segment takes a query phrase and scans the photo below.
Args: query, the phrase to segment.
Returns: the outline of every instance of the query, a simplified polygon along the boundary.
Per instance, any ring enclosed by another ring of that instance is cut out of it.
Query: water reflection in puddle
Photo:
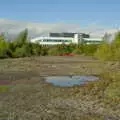
[[[47,83],[51,83],[55,86],[67,87],[71,87],[75,85],[82,85],[87,83],[91,81],[95,81],[98,80],[98,77],[94,76],[48,76],[50,77],[45,77]]]

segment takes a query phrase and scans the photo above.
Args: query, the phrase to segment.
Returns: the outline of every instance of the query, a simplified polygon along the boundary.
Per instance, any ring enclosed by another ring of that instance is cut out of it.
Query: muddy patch
[[[21,72],[23,71],[17,71],[19,72],[12,71],[14,72],[8,72],[2,73],[1,71],[0,76],[0,82],[3,81],[7,81],[7,83],[9,79],[9,81],[14,80],[18,80],[27,78],[28,79],[35,76],[39,76],[40,75],[36,72],[32,71],[29,72],[25,71]]]

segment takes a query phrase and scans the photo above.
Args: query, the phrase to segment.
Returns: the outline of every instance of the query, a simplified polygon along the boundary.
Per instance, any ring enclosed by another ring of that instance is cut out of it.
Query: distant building
[[[83,43],[90,44],[98,44],[102,42],[102,38],[83,38]]]
[[[69,37],[74,38],[75,34],[77,34],[82,37],[85,38],[89,38],[91,36],[89,34],[81,33],[72,33],[64,32],[62,33],[49,33],[49,36],[52,37]]]
[[[102,40],[102,38],[95,38],[97,39],[90,38],[90,35],[89,34],[81,33],[49,33],[49,36],[47,37],[38,37],[30,40],[30,42],[42,44],[40,45],[55,45],[65,43],[63,44],[68,44],[72,43],[77,44],[81,43],[92,44],[99,44]]]

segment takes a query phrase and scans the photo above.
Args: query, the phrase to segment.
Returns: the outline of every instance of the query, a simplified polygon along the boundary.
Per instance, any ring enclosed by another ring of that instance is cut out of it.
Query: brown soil
[[[21,120],[19,119],[26,120],[116,120],[114,119],[119,120],[118,118],[119,116],[116,111],[108,110],[102,105],[104,104],[99,104],[99,100],[92,101],[84,100],[79,97],[76,97],[76,94],[79,95],[80,86],[68,88],[56,87],[46,83],[44,80],[44,76],[55,75],[68,75],[72,74],[91,75],[98,75],[104,71],[108,71],[113,69],[117,69],[118,71],[118,68],[110,68],[108,64],[92,59],[94,58],[75,56],[77,57],[58,57],[48,56],[46,57],[25,58],[15,59],[11,59],[1,60],[0,63],[0,80],[6,80],[11,81],[11,89],[8,91],[4,93],[0,92],[0,117],[5,119],[13,115],[14,119],[17,120]],[[112,111],[114,115],[111,114]]]

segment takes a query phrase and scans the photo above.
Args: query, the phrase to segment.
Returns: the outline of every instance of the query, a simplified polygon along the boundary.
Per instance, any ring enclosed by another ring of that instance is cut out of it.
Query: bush
[[[84,54],[89,56],[93,56],[96,51],[98,47],[98,45],[91,44],[89,45],[84,45]]]
[[[57,48],[55,47],[51,48],[48,50],[48,55],[58,55],[59,53]]]
[[[31,54],[37,56],[41,55],[42,47],[38,44],[28,43],[30,44],[29,47],[31,47]]]
[[[80,49],[78,48],[76,49],[75,49],[71,52],[74,54],[78,54],[78,55],[82,53]]]
[[[95,58],[96,57],[101,60],[120,60],[120,32],[117,32],[114,40],[110,43],[103,42],[102,44],[97,50],[95,54]]]
[[[0,41],[0,58],[6,58],[10,56],[8,54],[9,50],[9,46],[7,42],[5,41]]]
[[[19,57],[26,57],[27,56],[26,47],[22,47],[20,48],[16,48],[15,52],[13,53],[13,57],[17,58],[16,57],[18,58]]]
[[[46,46],[42,46],[44,47],[41,47],[41,52],[39,53],[43,56],[49,55],[48,54],[48,50],[50,49]]]
[[[113,56],[113,53],[110,45],[105,43],[102,43],[104,44],[100,45],[99,49],[98,47],[96,54],[95,52],[95,57],[96,57],[101,60],[112,60]]]

